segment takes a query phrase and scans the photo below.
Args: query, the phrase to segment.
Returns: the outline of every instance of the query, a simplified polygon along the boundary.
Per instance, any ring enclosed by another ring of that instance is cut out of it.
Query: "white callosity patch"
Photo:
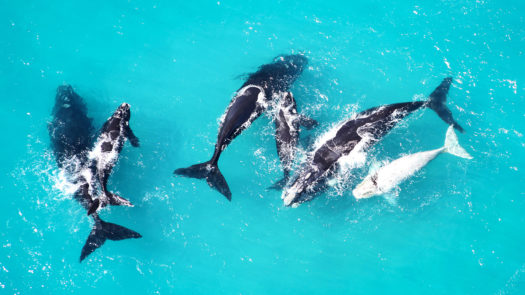
[[[445,142],[445,146],[441,148],[412,154],[402,157],[391,162],[371,173],[352,191],[356,199],[367,198],[377,195],[386,193],[392,190],[405,180],[421,169],[443,152],[447,152],[460,157],[468,159],[472,158],[463,148],[459,146],[456,135],[451,125],[447,131]]]

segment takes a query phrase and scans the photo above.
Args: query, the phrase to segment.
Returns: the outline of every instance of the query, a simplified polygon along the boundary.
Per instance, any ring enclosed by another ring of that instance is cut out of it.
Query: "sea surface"
[[[525,2],[517,0],[393,1],[232,1],[0,1],[0,291],[5,294],[525,294]],[[320,121],[316,129],[301,133],[301,149],[306,150],[333,125],[355,113],[377,105],[425,99],[446,76],[454,77],[447,104],[466,132],[458,135],[460,143],[475,159],[467,160],[443,153],[395,191],[393,196],[355,201],[351,191],[375,164],[443,146],[447,125],[428,108],[411,115],[364,155],[364,166],[334,178],[330,186],[315,199],[296,208],[284,207],[280,192],[266,189],[283,176],[276,150],[271,111],[258,119],[225,150],[218,164],[234,194],[231,203],[201,180],[173,176],[173,170],[208,160],[212,156],[220,118],[246,75],[281,54],[303,53],[309,60],[308,67],[292,87],[299,111]],[[79,264],[80,251],[91,229],[92,220],[67,191],[51,152],[48,129],[57,86],[70,84],[84,99],[97,130],[123,101],[131,105],[131,127],[142,142],[138,149],[126,143],[109,182],[109,188],[134,203],[136,207],[106,207],[100,214],[103,219],[141,232],[143,238],[108,242]]]

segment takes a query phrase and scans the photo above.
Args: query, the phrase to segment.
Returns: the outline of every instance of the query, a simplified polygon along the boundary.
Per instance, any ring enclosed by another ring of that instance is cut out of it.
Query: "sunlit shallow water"
[[[2,294],[38,294],[112,292],[135,294],[277,294],[290,293],[521,294],[525,291],[524,216],[525,108],[523,92],[524,7],[520,1],[431,1],[386,3],[381,1],[341,2],[314,1],[287,3],[278,1],[124,2],[92,1],[88,3],[3,1],[0,7],[0,90],[0,117],[3,122],[1,179],[0,290]],[[173,170],[210,159],[220,119],[234,92],[243,84],[243,76],[282,53],[305,53],[310,64],[292,88],[299,110],[321,122],[312,132],[302,132],[301,144],[305,151],[336,122],[367,108],[383,104],[424,99],[447,75],[454,78],[447,104],[467,132],[459,135],[460,142],[475,158],[469,161],[443,154],[398,188],[396,205],[380,197],[355,202],[351,192],[375,163],[442,146],[447,126],[429,109],[413,114],[367,152],[364,166],[350,171],[312,201],[294,209],[283,206],[280,192],[265,189],[282,177],[275,146],[273,122],[270,115],[262,116],[227,148],[218,163],[234,195],[231,203],[201,180],[173,177]],[[50,119],[57,85],[71,84],[85,100],[97,129],[124,100],[131,105],[131,125],[142,144],[137,150],[126,144],[108,186],[135,204],[134,208],[112,207],[100,213],[104,219],[133,229],[143,234],[143,239],[108,242],[80,264],[77,259],[93,223],[70,195],[51,153],[47,124]]]

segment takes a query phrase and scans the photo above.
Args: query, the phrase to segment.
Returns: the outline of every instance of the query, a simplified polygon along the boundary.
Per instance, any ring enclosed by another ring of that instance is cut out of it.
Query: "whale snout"
[[[358,185],[356,187],[352,192],[354,196],[356,199],[360,199],[369,198],[377,194],[377,188],[369,177],[368,176],[365,180]]]
[[[71,103],[72,98],[74,94],[74,92],[73,88],[69,85],[62,85],[57,88],[57,93],[56,100],[57,102],[66,103]]]
[[[295,65],[304,67],[305,66],[307,65],[308,61],[308,60],[304,55],[300,54],[294,54],[296,55],[291,55],[287,58],[289,58],[289,62]]]
[[[300,70],[303,70],[306,65],[308,64],[308,60],[304,55],[300,54],[294,54],[292,55],[285,55],[279,56],[274,59],[275,62],[279,62],[279,61],[292,66]]]
[[[305,182],[304,182],[299,179],[294,182],[290,187],[283,191],[282,198],[285,206],[290,206],[294,208],[296,208],[299,204],[303,202],[302,197],[306,187],[305,186]]]
[[[127,103],[123,103],[119,106],[119,110],[124,111],[129,111],[130,109],[130,105]]]
[[[57,87],[57,93],[62,94],[71,94],[73,93],[73,89],[71,85],[62,85]]]
[[[129,120],[130,118],[130,105],[127,103],[122,103],[119,107],[115,113],[115,115],[125,120]]]
[[[287,206],[291,206],[296,199],[297,199],[296,194],[290,193],[285,193],[283,199],[284,205]]]

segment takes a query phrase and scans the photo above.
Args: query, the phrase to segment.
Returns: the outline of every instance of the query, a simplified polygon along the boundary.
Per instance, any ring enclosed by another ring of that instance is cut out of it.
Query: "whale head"
[[[57,88],[57,94],[56,99],[65,102],[70,102],[71,98],[71,97],[74,93],[73,88],[69,85],[62,85]]]
[[[122,103],[115,112],[113,117],[117,117],[122,119],[126,121],[129,121],[130,117],[130,105],[127,103]]]
[[[286,66],[289,71],[293,73],[290,74],[298,75],[304,70],[308,63],[308,60],[304,55],[300,54],[294,54],[290,55],[285,55],[277,56],[274,60],[275,63],[280,63]]]
[[[285,108],[292,107],[292,109],[295,109],[296,107],[296,103],[292,93],[288,91],[283,94],[281,101],[281,107]]]
[[[84,112],[88,112],[80,97],[74,92],[73,88],[69,85],[62,85],[57,88],[57,94],[55,100],[55,105],[54,112],[56,112],[60,109],[69,109],[80,110]]]
[[[376,179],[377,181],[377,174],[373,174],[375,175],[368,175],[360,184],[356,186],[352,193],[356,199],[360,199],[369,198],[380,193],[377,184]]]
[[[249,74],[243,86],[252,85],[258,85],[264,88],[267,93],[275,94],[279,92],[289,91],[288,90],[292,84],[298,77],[306,67],[308,60],[304,55],[298,54],[291,55],[279,55],[273,59],[272,63],[261,65],[256,72]]]
[[[282,198],[285,206],[290,206],[294,208],[300,204],[307,201],[313,199],[315,193],[314,191],[315,186],[319,180],[315,168],[309,167],[303,171],[299,175],[288,188],[283,191]]]

